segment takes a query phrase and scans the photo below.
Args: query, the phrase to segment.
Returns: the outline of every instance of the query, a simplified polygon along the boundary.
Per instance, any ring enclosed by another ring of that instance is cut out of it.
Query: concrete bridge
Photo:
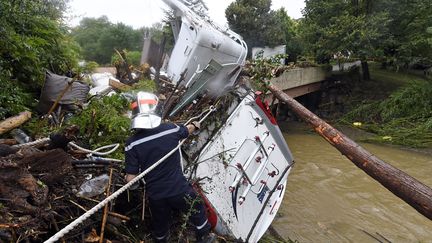
[[[289,95],[294,98],[318,91],[324,87],[323,82],[327,80],[332,74],[332,72],[342,72],[347,71],[351,68],[355,66],[360,66],[360,62],[344,63],[340,65],[334,65],[331,71],[328,71],[321,67],[298,68],[286,70],[282,75],[269,81],[272,82],[271,83]],[[270,93],[270,96],[265,99],[271,101],[272,97]]]
[[[321,89],[323,82],[330,76],[330,72],[325,71],[322,67],[310,67],[308,68],[298,68],[287,70],[280,76],[276,78],[270,80],[271,83],[289,95],[294,98],[310,93],[315,92]],[[266,99],[270,104],[273,99],[272,94],[268,94]]]
[[[312,67],[308,68],[297,68],[285,71],[282,75],[269,81],[280,89],[284,91],[293,98],[317,91],[321,88],[321,82],[325,80],[329,75],[323,68],[319,67]]]

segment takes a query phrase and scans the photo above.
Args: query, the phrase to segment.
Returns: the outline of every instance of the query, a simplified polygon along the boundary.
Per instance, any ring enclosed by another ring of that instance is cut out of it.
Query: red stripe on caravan
[[[261,98],[262,92],[258,91],[254,94],[256,95],[255,101],[258,106],[262,109],[265,114],[269,119],[272,124],[277,125],[277,123],[276,119],[273,115],[267,102],[263,102]]]

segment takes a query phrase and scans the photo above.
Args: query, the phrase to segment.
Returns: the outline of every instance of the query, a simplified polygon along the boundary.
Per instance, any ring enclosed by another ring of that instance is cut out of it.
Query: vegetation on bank
[[[412,147],[432,147],[432,99],[430,95],[432,92],[432,81],[414,75],[375,68],[372,72],[373,81],[360,83],[364,89],[358,90],[351,100],[351,106],[350,111],[340,120],[346,124],[355,124],[360,128],[364,130],[378,135],[377,137],[371,138],[368,141],[380,142],[401,145]]]
[[[123,150],[124,142],[131,134],[130,128],[130,120],[128,116],[130,101],[127,97],[131,95],[125,94],[126,93],[132,94],[138,91],[146,91],[151,92],[155,91],[156,86],[153,80],[142,80],[132,86],[129,90],[125,90],[123,94],[116,94],[109,96],[91,98],[86,106],[76,112],[71,116],[67,116],[61,124],[50,124],[47,119],[40,119],[37,117],[32,118],[30,122],[26,123],[23,128],[28,131],[34,137],[46,137],[53,133],[75,124],[79,128],[78,139],[84,147],[96,148],[111,144],[120,143],[120,148],[115,151],[111,156],[120,159],[124,158]]]

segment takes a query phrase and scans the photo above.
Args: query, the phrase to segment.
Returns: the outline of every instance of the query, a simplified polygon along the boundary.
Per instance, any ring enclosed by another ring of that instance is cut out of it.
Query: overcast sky
[[[167,8],[165,4],[160,0],[75,0],[71,0],[69,12],[71,26],[76,26],[83,17],[99,17],[103,15],[106,15],[112,23],[122,22],[135,28],[138,28],[144,26],[150,26],[155,23],[161,21],[163,17],[163,12],[162,8]],[[204,0],[208,7],[210,16],[217,24],[226,25],[225,10],[230,3],[235,0]],[[304,8],[304,0],[272,0],[272,9],[279,9],[280,7],[284,7],[292,18],[301,18],[301,9]]]

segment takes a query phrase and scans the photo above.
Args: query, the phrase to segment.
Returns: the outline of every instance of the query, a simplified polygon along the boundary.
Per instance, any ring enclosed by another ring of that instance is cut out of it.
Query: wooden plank
[[[31,112],[27,111],[19,113],[17,116],[16,116],[8,118],[5,120],[0,122],[0,135],[9,131],[20,126],[31,118]]]

